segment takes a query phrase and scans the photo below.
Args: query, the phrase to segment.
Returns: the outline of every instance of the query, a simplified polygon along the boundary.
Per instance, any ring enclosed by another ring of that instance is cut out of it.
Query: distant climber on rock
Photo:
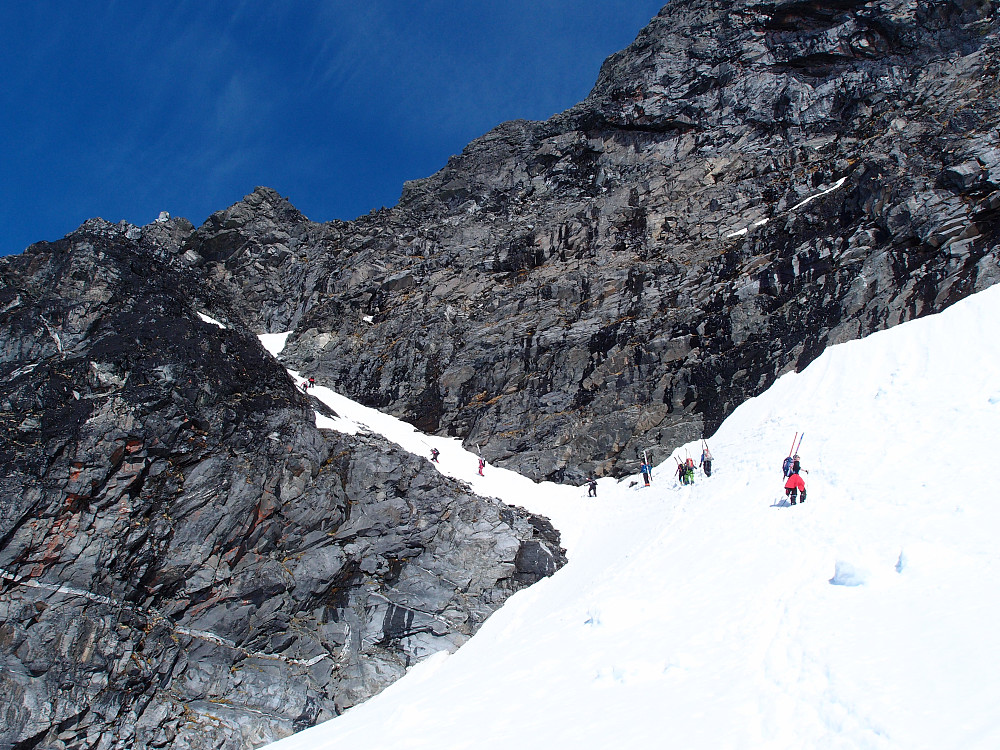
[[[595,478],[591,477],[587,480],[588,482],[588,497],[597,497],[597,482]]]
[[[306,387],[311,388],[315,387],[316,383],[315,377],[311,376],[307,380],[308,386]]]
[[[789,499],[791,505],[795,505],[797,496],[800,494],[800,502],[804,503],[806,498],[806,490],[804,481],[799,473],[791,473],[788,477],[785,483],[785,494]]]
[[[439,463],[438,459],[440,452],[437,448],[431,448],[431,460],[436,463]]]

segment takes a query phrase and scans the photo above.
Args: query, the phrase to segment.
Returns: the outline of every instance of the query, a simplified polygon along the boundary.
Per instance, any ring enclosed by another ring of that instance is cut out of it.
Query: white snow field
[[[271,750],[426,749],[809,748],[1000,749],[1000,496],[995,455],[1000,435],[1000,285],[934,315],[828,350],[802,373],[784,375],[767,393],[742,405],[708,442],[716,460],[713,475],[681,488],[673,478],[673,460],[661,462],[648,489],[630,481],[601,480],[598,499],[588,499],[586,489],[537,483],[488,465],[482,478],[476,476],[476,458],[454,441],[422,436],[411,428],[317,388],[310,392],[330,402],[352,430],[361,423],[426,456],[432,444],[441,448],[441,468],[468,480],[477,490],[548,516],[563,532],[570,562],[558,574],[514,595],[457,653],[431,656],[382,693],[344,715],[269,746]],[[807,503],[790,507],[783,497],[780,467],[795,433],[802,431]]]

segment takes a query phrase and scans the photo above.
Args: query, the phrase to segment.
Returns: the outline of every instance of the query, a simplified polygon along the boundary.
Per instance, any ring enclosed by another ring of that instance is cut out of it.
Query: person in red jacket
[[[790,505],[795,505],[797,496],[800,492],[800,502],[804,502],[806,498],[806,490],[804,482],[800,474],[796,473],[790,475],[787,479],[784,486],[786,495],[790,500]]]

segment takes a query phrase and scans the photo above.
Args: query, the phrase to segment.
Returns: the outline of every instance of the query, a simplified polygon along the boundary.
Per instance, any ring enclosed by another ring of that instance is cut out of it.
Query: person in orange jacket
[[[806,498],[806,490],[804,481],[799,473],[795,473],[788,476],[784,486],[786,495],[790,500],[791,506],[796,504],[797,494],[800,494],[800,502],[804,502]]]

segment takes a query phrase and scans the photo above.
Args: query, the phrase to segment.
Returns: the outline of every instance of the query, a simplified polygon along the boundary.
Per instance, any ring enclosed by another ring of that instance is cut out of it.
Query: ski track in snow
[[[669,459],[654,471],[653,487],[601,479],[597,499],[586,498],[586,489],[534,482],[491,466],[478,478],[475,458],[452,439],[430,437],[318,386],[310,392],[339,414],[340,426],[375,431],[420,455],[441,449],[441,469],[476,489],[550,517],[563,534],[570,562],[557,574],[513,595],[459,651],[432,655],[376,697],[332,720],[269,746],[277,750],[403,747],[410,749],[543,747],[604,750],[621,747],[934,749],[1000,747],[1000,639],[995,624],[1000,618],[1000,507],[991,450],[1000,443],[1000,289],[999,285],[932,316],[829,349],[803,372],[784,375],[768,392],[741,405],[708,441],[716,460],[712,477],[678,487]],[[791,508],[783,496],[780,466],[794,432],[801,432],[808,502]],[[674,453],[699,455],[694,442]]]

